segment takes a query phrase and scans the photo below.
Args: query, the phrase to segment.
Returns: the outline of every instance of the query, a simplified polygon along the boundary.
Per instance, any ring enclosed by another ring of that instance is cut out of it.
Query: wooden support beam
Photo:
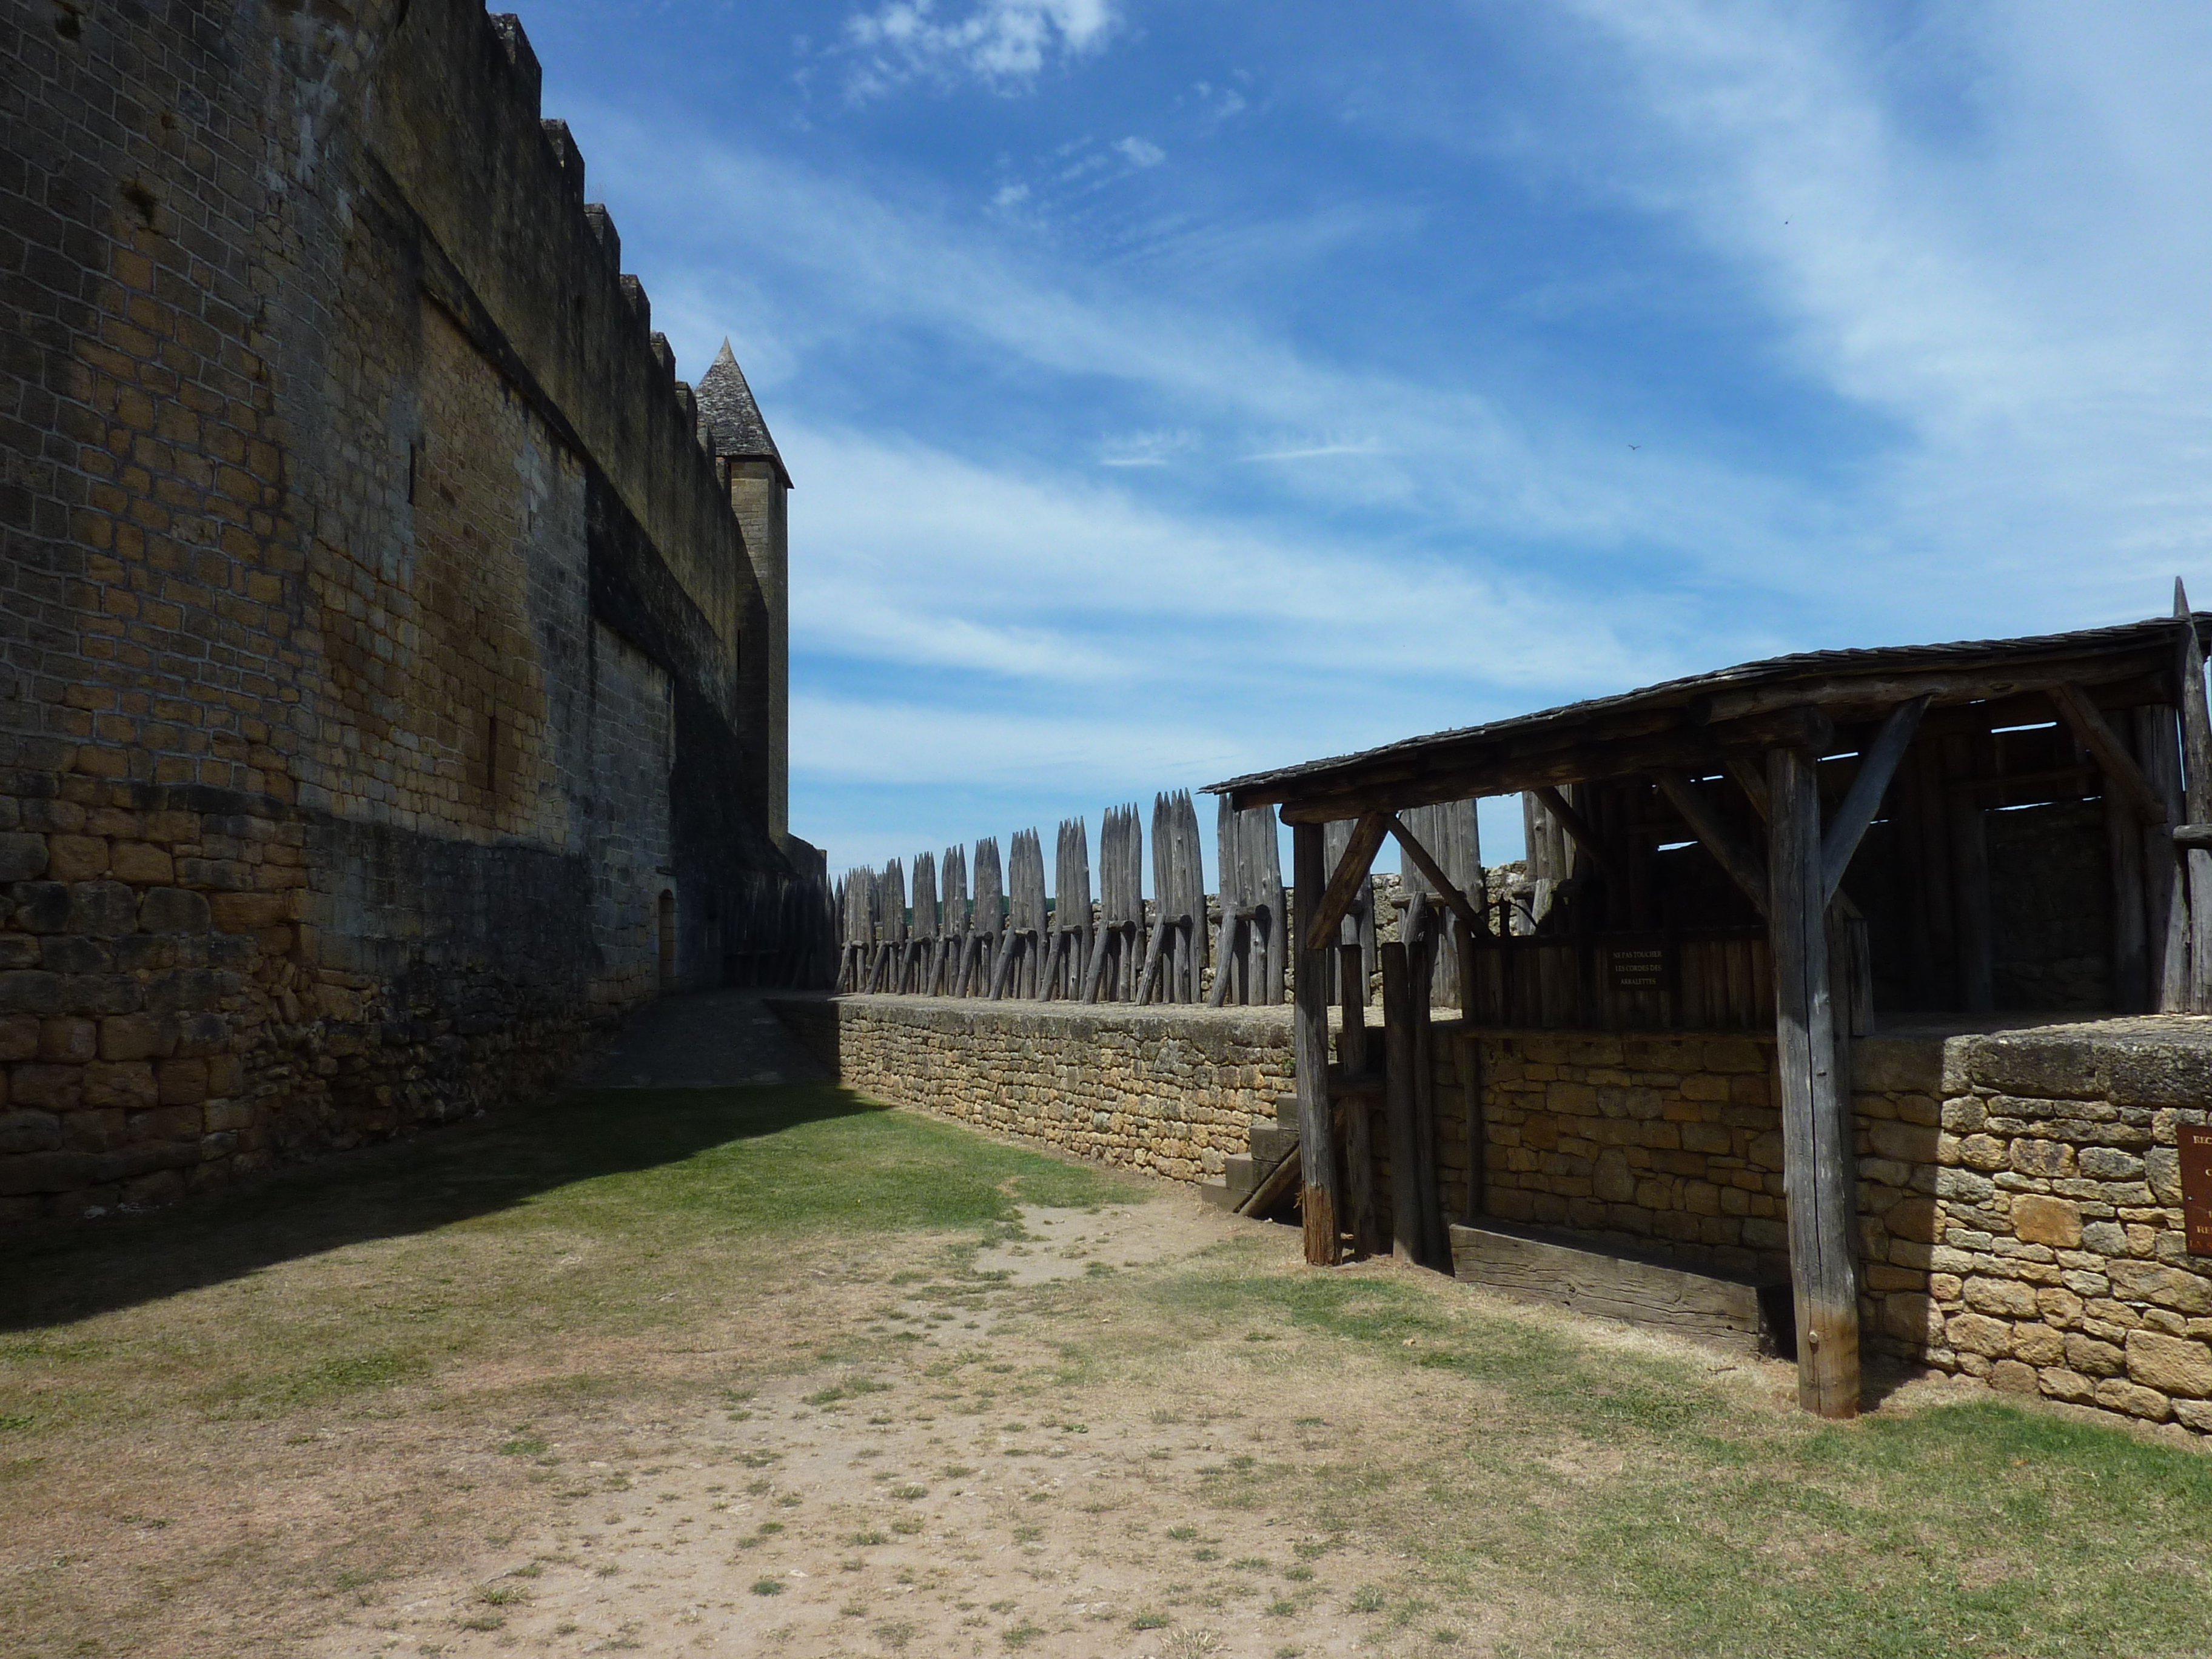
[[[1362,946],[1356,945],[1340,945],[1334,947],[1337,966],[1340,1016],[1338,1053],[1340,1068],[1346,1078],[1364,1077],[1370,1070],[1368,1036],[1364,1018],[1367,990]]]
[[[2177,842],[2169,823],[2142,827],[2147,980],[2146,1001],[2151,1012],[2176,1012],[2186,1011],[2189,929],[2185,846]],[[2172,824],[2186,823],[2186,811],[2182,775],[2179,711],[2174,706],[2159,703],[2135,710],[2136,750],[2148,777],[2166,803]]]
[[[1940,702],[1978,702],[2028,692],[2047,691],[2061,684],[2100,684],[2166,668],[2151,651],[2129,651],[2052,659],[1997,671],[1939,669],[1893,674],[1790,681],[1706,694],[1691,702],[1692,720],[1710,725],[1750,719],[1789,707],[1877,710],[1924,696]]]
[[[1467,1152],[1466,1183],[1462,1220],[1471,1225],[1484,1213],[1486,1148],[1486,1116],[1482,1044],[1480,1036],[1463,1029],[1457,1039],[1457,1072],[1462,1095],[1463,1131]]]
[[[1364,814],[1358,819],[1304,939],[1306,950],[1322,951],[1334,943],[1334,937],[1368,875],[1377,851],[1389,830],[1391,820],[1389,815],[1379,811]]]
[[[1406,855],[1412,859],[1437,895],[1473,934],[1487,933],[1485,921],[1416,836],[1395,817],[1387,817],[1388,831],[1398,841]]]
[[[1737,839],[1734,832],[1689,778],[1672,773],[1656,773],[1650,775],[1704,845],[1741,889],[1763,918],[1770,915],[1768,869],[1755,852]]]
[[[2180,681],[2186,814],[2190,824],[2212,823],[2212,713],[2208,713],[2203,655],[2183,583],[2178,576],[2175,584],[2175,614],[2181,620],[2179,677]],[[2187,1010],[2195,1013],[2212,1012],[2212,852],[2181,845],[2179,851],[2186,872],[2190,927]]]
[[[1762,823],[1771,821],[1771,812],[1762,762],[1738,756],[1730,756],[1725,761],[1726,770],[1743,791],[1753,811]]]
[[[1293,1054],[1301,1137],[1302,1179],[1300,1200],[1305,1259],[1311,1265],[1334,1265],[1340,1255],[1340,1218],[1345,1210],[1332,1120],[1329,1085],[1328,957],[1324,949],[1300,950],[1296,964],[1293,1024]],[[1293,827],[1293,885],[1301,908],[1323,892],[1327,881],[1324,831],[1320,823]]]
[[[2050,693],[2056,710],[2118,794],[2128,803],[2143,824],[2153,825],[2166,822],[2166,803],[2099,709],[2077,686],[2062,684]]]
[[[2212,823],[2212,711],[2208,711],[2203,654],[2181,578],[2176,577],[2174,615],[2185,624],[2179,631],[2179,677],[2181,680],[2186,820],[2192,823]]]
[[[1531,791],[1563,830],[1581,847],[1611,879],[1626,882],[1626,875],[1612,849],[1607,847],[1596,831],[1554,786],[1542,785]]]
[[[2146,901],[2143,860],[2143,829],[2136,812],[2114,792],[2108,792],[2103,803],[2112,899],[2112,995],[2116,1012],[2131,1014],[2148,1012]]]
[[[1385,1115],[1390,1169],[1393,1252],[1400,1261],[1419,1263],[1422,1254],[1422,1214],[1415,1172],[1419,1164],[1414,1088],[1415,1053],[1412,975],[1407,948],[1401,940],[1381,945],[1386,1076]]]
[[[1280,799],[1284,822],[1318,822],[1357,817],[1364,812],[1526,791],[1596,779],[1637,775],[1653,768],[1710,768],[1716,757],[1732,749],[1761,752],[1778,743],[1823,751],[1833,742],[1833,725],[1820,708],[1792,707],[1763,713],[1753,718],[1705,727],[1680,725],[1647,735],[1583,743],[1552,742],[1523,754],[1509,744],[1355,775],[1303,795],[1291,781],[1236,793],[1231,798],[1241,806]]]
[[[1823,836],[1821,853],[1823,904],[1834,896],[1844,873],[1874,817],[1930,701],[1923,695],[1900,704],[1890,713],[1874,744],[1864,751],[1857,775]]]
[[[1427,929],[1408,949],[1412,1022],[1413,1075],[1416,1160],[1413,1174],[1413,1191],[1418,1194],[1421,1245],[1419,1259],[1422,1265],[1436,1268],[1449,1262],[1449,1243],[1442,1212],[1435,1104],[1435,1066],[1432,1006],[1436,955],[1447,935],[1440,927]]]
[[[1768,781],[1773,811],[1768,844],[1773,902],[1770,938],[1775,984],[1778,1049],[1790,1255],[1799,1345],[1798,1395],[1801,1406],[1826,1419],[1856,1416],[1860,1402],[1859,1314],[1854,1254],[1856,1185],[1850,1103],[1839,1091],[1822,892],[1821,819],[1814,754],[1779,748],[1769,756]]]

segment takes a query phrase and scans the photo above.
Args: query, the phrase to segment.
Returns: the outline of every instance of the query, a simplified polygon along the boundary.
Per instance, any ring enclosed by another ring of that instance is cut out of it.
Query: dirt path
[[[690,1421],[662,1424],[649,1454],[570,1464],[557,1443],[537,1453],[560,1482],[549,1515],[501,1548],[392,1588],[377,1613],[331,1632],[316,1651],[344,1656],[438,1651],[459,1656],[512,1650],[938,1654],[1310,1654],[1350,1653],[1370,1622],[1316,1607],[1317,1561],[1339,1586],[1378,1576],[1388,1565],[1261,1509],[1231,1514],[1190,1501],[1194,1486],[1293,1425],[1248,1412],[1252,1402],[1194,1398],[1188,1413],[1162,1407],[1152,1388],[1035,1386],[1055,1364],[1054,1346],[1022,1292],[1059,1281],[1184,1261],[1236,1232],[1287,1249],[1267,1228],[1221,1217],[1179,1194],[1103,1212],[1025,1210],[1023,1238],[978,1253],[971,1271],[989,1290],[968,1297],[884,1293],[865,1312],[867,1328],[908,1334],[904,1363],[806,1372]]]

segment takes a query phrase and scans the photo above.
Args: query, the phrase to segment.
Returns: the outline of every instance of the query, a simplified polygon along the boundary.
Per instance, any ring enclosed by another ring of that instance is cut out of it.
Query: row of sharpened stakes
[[[1219,922],[1211,939],[1197,812],[1188,790],[1157,795],[1152,815],[1153,900],[1149,911],[1142,893],[1143,829],[1134,804],[1107,809],[1102,828],[1097,905],[1092,904],[1088,828],[1080,817],[1060,823],[1049,901],[1041,839],[1033,829],[1012,836],[1003,872],[995,837],[975,842],[972,872],[963,847],[915,857],[910,886],[901,862],[848,872],[836,893],[842,938],[837,990],[944,996],[1135,1002],[1281,1003],[1284,994],[1287,921],[1274,815],[1265,808],[1237,812],[1221,804],[1217,848],[1220,886]],[[1209,994],[1204,979],[1210,945],[1215,972]]]

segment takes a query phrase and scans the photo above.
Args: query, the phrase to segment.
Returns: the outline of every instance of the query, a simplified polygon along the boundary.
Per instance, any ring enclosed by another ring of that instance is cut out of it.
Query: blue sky
[[[593,3],[526,9],[550,114],[568,118],[687,379],[730,337],[792,470],[793,825],[844,866],[1055,821],[1127,799],[1793,649],[2033,633],[2162,612],[2177,573],[2212,605],[2212,7],[1662,0],[1177,5],[1147,0],[985,0]],[[1518,854],[1517,811],[1485,815],[1486,854]]]

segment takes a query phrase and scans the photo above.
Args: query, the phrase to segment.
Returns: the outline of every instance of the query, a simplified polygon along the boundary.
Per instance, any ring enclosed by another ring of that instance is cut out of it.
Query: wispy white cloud
[[[1159,429],[1127,434],[1108,441],[1098,458],[1100,465],[1109,467],[1141,467],[1165,465],[1176,456],[1195,449],[1198,435],[1187,430]]]
[[[854,13],[846,20],[844,38],[859,59],[847,85],[849,95],[862,99],[881,94],[904,82],[923,77],[940,82],[969,78],[1001,89],[1031,83],[1050,61],[1097,51],[1109,36],[1118,20],[1113,0],[980,0],[962,16],[941,17],[933,0],[890,0],[873,10]]]
[[[1240,456],[1238,460],[1248,463],[1273,462],[1347,456],[1362,456],[1378,453],[1382,447],[1373,440],[1330,441],[1284,447]]]
[[[1155,167],[1165,160],[1166,153],[1160,146],[1139,137],[1128,136],[1116,142],[1112,147],[1138,168]]]
[[[2001,571],[2053,622],[2143,611],[2179,556],[2203,562],[2212,535],[2212,323],[2201,301],[2212,233],[2201,181],[2212,165],[2212,137],[2195,112],[2212,95],[2212,17],[2197,7],[2160,5],[2094,15],[2050,3],[1926,15],[1908,40],[1880,40],[1856,11],[1746,0],[1578,0],[1577,13],[1610,48],[1634,141],[1616,145],[1599,171],[1643,211],[1680,222],[1753,276],[1802,371],[1893,421],[1909,436],[1873,477],[1863,507],[1922,592],[2006,605],[1989,579]],[[1863,583],[1870,568],[1856,562],[1838,575]]]

